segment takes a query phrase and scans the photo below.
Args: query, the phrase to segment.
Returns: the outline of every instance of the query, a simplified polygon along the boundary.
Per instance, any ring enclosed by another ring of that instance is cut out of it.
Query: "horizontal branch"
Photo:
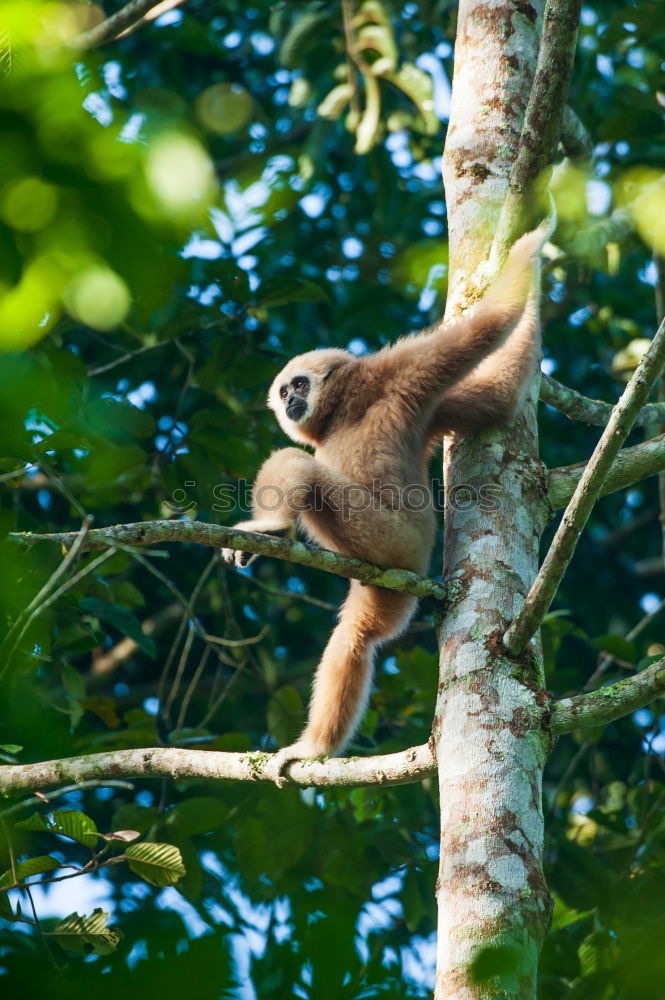
[[[573,555],[579,538],[621,447],[633,427],[635,419],[662,369],[665,362],[665,321],[659,327],[647,351],[632,376],[614,409],[590,459],[586,465],[562,518],[550,547],[524,603],[504,637],[505,648],[514,656],[522,652],[539,627],[550,606]]]
[[[90,779],[121,778],[166,777],[176,780],[204,779],[244,781],[274,781],[277,776],[274,765],[277,755],[258,752],[236,753],[175,748],[150,748],[119,750],[29,764],[0,766],[0,794],[43,791],[66,783],[77,784]],[[429,744],[423,744],[396,753],[376,756],[294,761],[283,770],[291,781],[301,786],[347,786],[396,785],[416,782],[436,773],[436,762]]]
[[[660,472],[665,469],[665,434],[622,450],[618,454],[601,488],[599,496],[603,496],[630,486]],[[588,463],[583,462],[549,470],[548,500],[553,510],[557,510],[566,506],[573,494]]]
[[[577,729],[590,728],[601,726],[627,715],[646,705],[665,691],[665,656],[637,674],[594,691],[559,700],[553,703],[551,726],[554,735],[561,735]]]
[[[184,520],[157,520],[117,525],[89,530],[80,551],[98,550],[117,545],[134,546],[157,545],[168,542],[194,543],[216,548],[224,547],[285,560],[365,583],[422,597],[444,598],[444,589],[441,583],[406,570],[380,567],[349,556],[323,549],[311,547],[301,542],[275,536],[250,532],[203,522]],[[43,541],[59,543],[67,547],[71,546],[78,536],[78,532],[36,534],[31,532],[9,534],[13,541],[30,546]]]
[[[542,401],[562,412],[572,419],[596,426],[605,426],[609,421],[613,408],[613,404],[590,398],[542,373],[539,396]],[[665,422],[665,403],[650,403],[642,407],[636,417],[634,426],[641,427]]]

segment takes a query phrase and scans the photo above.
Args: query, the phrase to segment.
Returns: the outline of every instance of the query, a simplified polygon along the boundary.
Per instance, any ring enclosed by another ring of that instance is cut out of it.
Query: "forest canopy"
[[[0,14],[0,522],[2,533],[0,763],[23,763],[112,750],[160,746],[266,753],[293,740],[302,726],[311,675],[346,589],[343,579],[279,559],[263,559],[240,573],[225,567],[215,550],[196,545],[122,546],[86,557],[75,574],[50,585],[65,553],[58,545],[19,546],[9,533],[69,531],[157,519],[187,518],[228,526],[246,515],[253,477],[267,454],[286,440],[264,402],[268,386],[287,358],[318,346],[339,346],[361,355],[442,316],[448,279],[447,215],[440,168],[449,115],[457,5],[450,2],[284,3],[199,0],[172,3],[103,40],[94,31],[123,4],[4,0]],[[400,787],[277,789],[268,784],[155,779],[92,781],[52,799],[32,795],[0,805],[1,887],[29,881],[34,886],[0,893],[0,977],[16,995],[63,997],[90,987],[103,1000],[124,984],[137,997],[147,989],[208,1000],[222,996],[330,1000],[430,996],[433,977],[439,790],[431,779]],[[614,402],[648,346],[665,308],[664,6],[656,1],[600,2],[583,6],[569,103],[581,132],[552,172],[558,227],[543,265],[544,372],[591,398]],[[545,773],[546,865],[555,908],[541,963],[542,1000],[654,1000],[662,995],[665,868],[665,716],[657,701],[611,726],[562,739]],[[657,476],[599,501],[542,631],[548,689],[559,695],[582,689],[600,668],[605,681],[622,678],[665,653],[661,613],[665,586]],[[438,686],[431,604],[425,598],[408,633],[381,653],[375,690],[355,744],[358,753],[387,753],[426,743]],[[599,431],[540,403],[541,456],[550,467],[582,462],[593,451]],[[634,429],[628,445],[663,431]],[[356,63],[349,67],[348,32],[356,37]]]

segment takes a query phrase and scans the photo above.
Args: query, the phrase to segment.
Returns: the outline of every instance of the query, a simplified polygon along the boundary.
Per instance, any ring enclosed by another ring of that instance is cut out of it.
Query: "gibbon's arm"
[[[491,426],[499,426],[511,421],[521,406],[529,378],[538,368],[541,350],[539,317],[535,292],[532,292],[514,329],[502,344],[470,373],[444,391],[432,414],[428,426],[428,440],[435,440],[449,433],[469,434]]]
[[[513,247],[497,280],[478,303],[457,320],[424,333],[406,338],[367,359],[373,373],[384,386],[384,392],[396,391],[409,406],[424,403],[471,372],[484,358],[502,344],[520,319],[537,272],[538,255],[551,230],[548,223],[520,238]]]

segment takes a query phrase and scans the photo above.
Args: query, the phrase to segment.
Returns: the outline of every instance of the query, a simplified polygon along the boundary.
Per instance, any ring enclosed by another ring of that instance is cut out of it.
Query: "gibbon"
[[[404,338],[374,354],[358,357],[342,349],[318,349],[293,358],[273,381],[267,402],[290,439],[314,447],[314,455],[294,446],[274,452],[260,469],[253,490],[253,519],[236,525],[240,529],[263,533],[286,533],[300,526],[313,541],[330,549],[384,566],[426,573],[435,534],[433,503],[421,503],[429,493],[426,462],[431,445],[448,433],[465,435],[510,421],[521,405],[524,388],[541,355],[535,288],[540,250],[551,230],[543,226],[516,241],[498,278],[481,300],[460,318]],[[380,645],[404,632],[418,602],[413,596],[353,581],[316,672],[306,728],[297,742],[277,753],[277,775],[290,760],[331,755],[341,750],[349,740],[363,712],[370,689],[374,653]],[[245,566],[250,560],[249,554],[227,549],[222,554],[230,565]]]

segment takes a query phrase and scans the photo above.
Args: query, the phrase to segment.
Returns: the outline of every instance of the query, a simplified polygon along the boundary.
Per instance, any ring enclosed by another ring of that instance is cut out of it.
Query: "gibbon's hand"
[[[239,523],[234,527],[239,530],[262,534],[278,534],[292,538],[295,534],[295,525],[286,525],[282,522],[274,519],[264,518]],[[256,559],[257,555],[235,549],[225,548],[221,550],[223,560],[230,566],[240,569],[246,567]]]

